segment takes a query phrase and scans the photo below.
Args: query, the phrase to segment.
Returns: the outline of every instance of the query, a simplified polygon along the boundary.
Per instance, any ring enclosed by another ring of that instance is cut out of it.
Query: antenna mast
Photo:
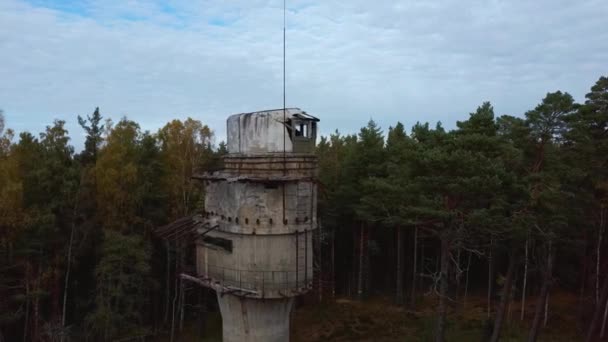
[[[286,65],[285,61],[286,59],[285,55],[286,37],[286,0],[283,0],[283,123],[284,127],[283,140],[283,173],[284,177],[287,173],[286,166],[286,134],[287,130],[286,113]],[[286,224],[285,201],[286,194],[285,183],[282,186],[282,212],[283,224]]]
[[[283,121],[284,125],[283,148],[284,159],[285,161],[286,143],[286,133],[287,129],[286,114],[286,53],[285,55],[286,47],[286,0],[283,0]]]

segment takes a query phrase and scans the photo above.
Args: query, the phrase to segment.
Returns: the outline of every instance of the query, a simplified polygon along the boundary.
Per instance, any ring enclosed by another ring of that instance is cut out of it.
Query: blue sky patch
[[[30,4],[36,7],[41,7],[82,16],[86,16],[88,13],[88,1],[84,0],[24,0],[25,2]]]

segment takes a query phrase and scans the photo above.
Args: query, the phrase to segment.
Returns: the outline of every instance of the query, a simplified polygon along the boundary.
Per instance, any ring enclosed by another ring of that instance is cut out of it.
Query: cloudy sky
[[[537,104],[547,91],[568,90],[579,102],[599,76],[608,74],[608,0],[373,0],[287,0],[287,105],[299,107],[321,118],[322,132],[355,132],[372,117],[385,129],[399,120],[409,127],[417,121],[441,121],[450,128],[485,100],[493,102],[497,114],[520,115]],[[163,1],[115,0],[0,0],[0,107],[5,113],[8,127],[38,133],[54,119],[66,120],[77,148],[82,145],[82,133],[76,122],[76,115],[86,115],[99,105],[104,116],[117,120],[125,115],[141,124],[142,128],[154,131],[171,119],[193,117],[211,126],[221,140],[225,135],[225,119],[228,114],[282,107],[282,0],[185,0]]]

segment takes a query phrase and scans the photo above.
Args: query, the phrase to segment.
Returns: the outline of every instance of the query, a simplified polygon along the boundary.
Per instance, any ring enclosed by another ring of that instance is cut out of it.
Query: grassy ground
[[[427,298],[418,304],[416,311],[409,311],[394,305],[389,300],[380,298],[362,302],[345,299],[338,299],[334,303],[298,308],[293,325],[293,340],[297,342],[304,341],[432,341],[435,320],[433,298]],[[446,336],[447,341],[481,341],[487,317],[485,298],[469,298],[466,309],[462,309],[462,304],[451,309],[448,318],[448,330]],[[575,298],[566,294],[552,295],[548,326],[541,331],[540,341],[580,341],[581,337],[577,335],[574,314]],[[532,319],[534,308],[534,301],[530,300],[531,305],[526,308],[527,313],[523,324],[520,320],[520,303],[513,303],[511,307],[511,318],[503,330],[501,341],[524,341],[527,335],[528,324]]]
[[[417,310],[411,311],[395,305],[388,298],[378,298],[361,301],[342,298],[330,303],[301,305],[294,313],[292,323],[292,342],[357,341],[432,341],[435,318],[434,306],[437,300],[427,296],[417,304]],[[451,308],[448,317],[448,330],[446,336],[447,341],[460,342],[481,341],[487,317],[485,297],[472,297],[467,300],[467,307],[462,309],[462,303]],[[583,339],[577,334],[575,316],[576,298],[570,294],[552,294],[548,326],[542,329],[539,341],[579,341]],[[221,318],[218,313],[209,313],[203,332],[198,322],[189,322],[182,333],[176,340],[184,342],[197,341],[216,342],[221,340]],[[511,307],[510,319],[503,330],[501,341],[524,341],[534,312],[535,299],[530,298],[526,310],[526,317],[523,324],[520,320],[520,303],[514,302]],[[158,341],[169,341],[169,337],[162,337]]]
[[[209,312],[206,319],[203,327],[202,328],[199,320],[192,320],[185,322],[183,332],[176,334],[175,341],[178,342],[221,342],[222,340],[221,317],[219,312]],[[157,342],[166,342],[170,341],[170,331],[166,331],[160,334],[152,341]]]

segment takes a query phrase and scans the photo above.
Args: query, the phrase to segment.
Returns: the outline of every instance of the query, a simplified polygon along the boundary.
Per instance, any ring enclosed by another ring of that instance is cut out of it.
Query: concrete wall
[[[227,121],[227,145],[229,153],[250,154],[248,155],[287,152],[300,152],[311,153],[315,143],[316,135],[316,122],[312,122],[312,117],[308,117],[304,112],[297,108],[290,108],[285,110],[285,120],[294,131],[302,124],[307,127],[307,136],[297,136],[293,130],[290,134],[283,123],[284,119],[284,113],[282,109],[249,113],[237,114],[230,116]],[[302,115],[307,116],[309,119],[302,119]],[[300,114],[300,118],[295,117]]]
[[[257,291],[260,297],[275,298],[295,295],[311,285],[313,273],[313,258],[312,247],[314,230],[317,225],[316,219],[317,193],[316,184],[308,181],[292,182],[269,186],[259,182],[229,182],[223,181],[209,183],[206,189],[206,209],[207,219],[220,226],[207,234],[209,237],[229,240],[233,246],[231,252],[200,239],[197,258],[198,273],[220,281],[227,285]],[[285,189],[285,212],[287,223],[283,222],[283,185]]]
[[[232,252],[199,239],[197,251],[197,273],[221,282],[226,286],[230,286],[258,292],[256,297],[265,298],[279,298],[296,295],[311,286],[313,277],[313,255],[312,251],[313,231],[301,232],[297,234],[273,235],[250,235],[211,231],[208,236],[230,240],[233,246]]]
[[[283,152],[283,137],[286,130],[283,124],[283,109],[278,110],[268,111],[231,115],[227,121],[227,146],[230,153],[253,154],[279,152]],[[292,144],[289,135],[285,133],[285,152],[292,152]],[[291,117],[292,114],[301,112],[301,110],[291,108],[286,110],[287,118]]]
[[[245,234],[284,234],[316,227],[317,198],[317,185],[311,182],[300,181],[272,185],[262,183],[244,182],[211,182],[206,186],[205,207],[206,213],[218,218],[220,228],[217,230]],[[283,223],[283,185],[285,189],[285,217],[288,224]]]
[[[223,322],[223,342],[278,342],[289,341],[289,325],[290,312],[293,305],[293,299],[256,300],[230,295],[217,295]]]

